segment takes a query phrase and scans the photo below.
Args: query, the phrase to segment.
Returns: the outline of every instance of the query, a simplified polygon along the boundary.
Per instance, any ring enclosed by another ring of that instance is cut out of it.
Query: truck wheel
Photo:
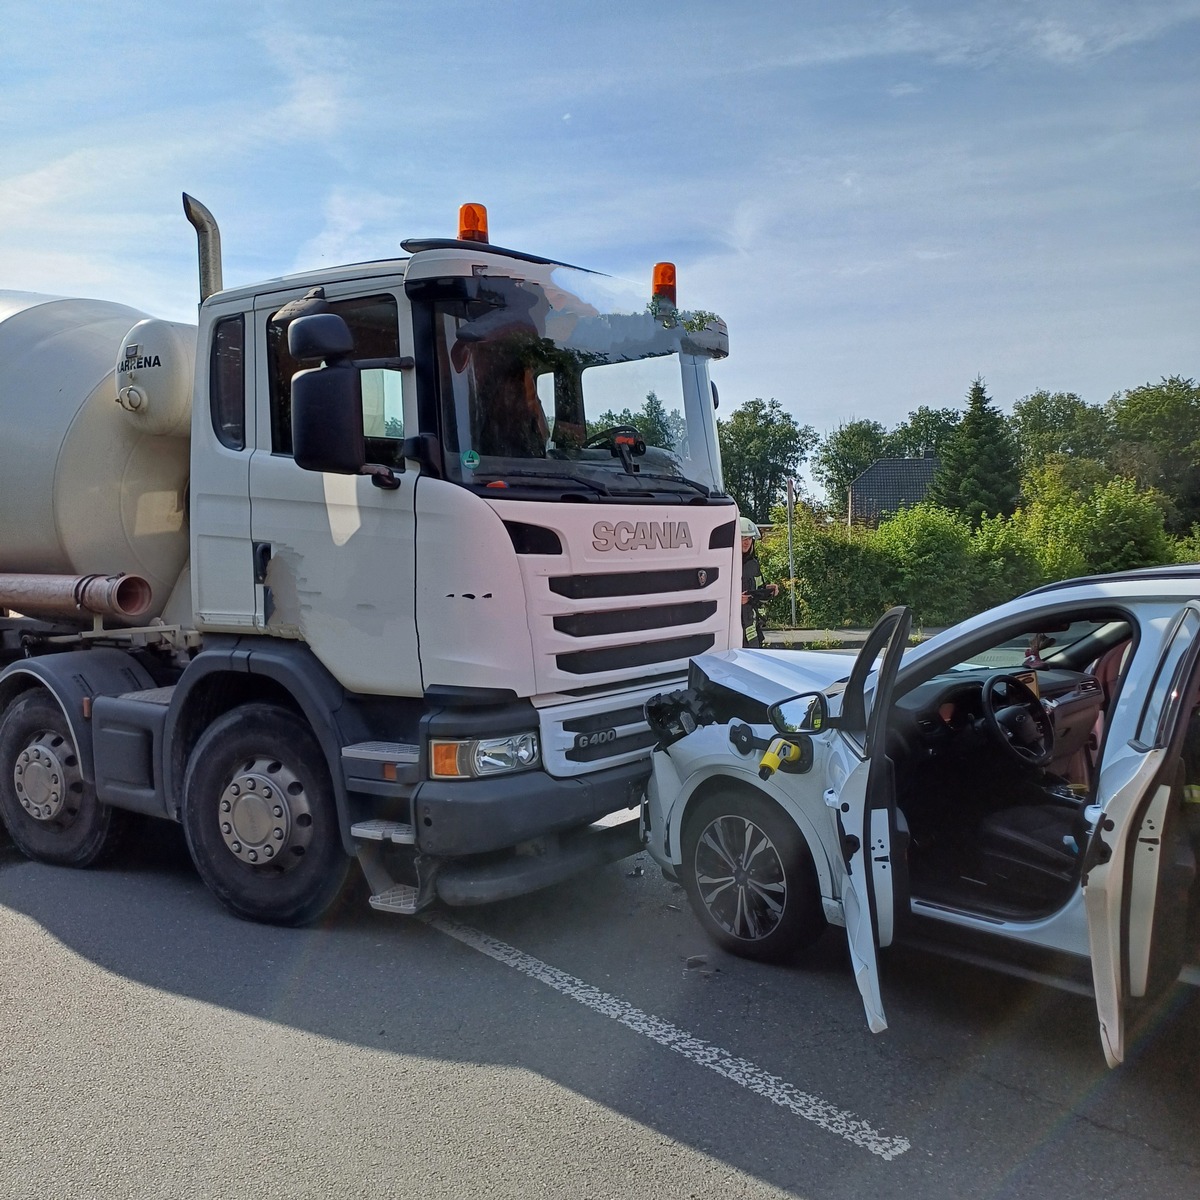
[[[185,777],[182,820],[191,856],[204,882],[225,906],[241,918],[282,925],[302,925],[316,920],[334,903],[343,889],[352,861],[343,848],[336,807],[325,757],[307,724],[293,712],[273,705],[254,702],[228,712],[208,727],[192,751]]]
[[[99,802],[92,784],[84,779],[66,718],[56,701],[44,691],[35,688],[22,694],[8,709],[0,726],[0,815],[15,844],[27,857],[47,863],[85,868],[97,862],[116,848],[127,825],[129,814]]]
[[[825,926],[816,871],[803,836],[787,815],[769,800],[747,792],[732,790],[705,797],[685,819],[682,840],[683,859],[681,877],[693,909],[705,930],[720,946],[742,957],[774,962],[786,960],[818,939]]]

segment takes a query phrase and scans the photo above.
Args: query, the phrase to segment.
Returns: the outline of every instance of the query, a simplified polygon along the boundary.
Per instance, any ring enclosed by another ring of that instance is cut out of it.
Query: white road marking
[[[536,980],[595,1011],[713,1071],[826,1130],[889,1161],[910,1149],[911,1143],[904,1137],[886,1137],[862,1120],[760,1068],[753,1063],[700,1038],[482,932],[435,913],[423,917],[426,923],[460,942]]]

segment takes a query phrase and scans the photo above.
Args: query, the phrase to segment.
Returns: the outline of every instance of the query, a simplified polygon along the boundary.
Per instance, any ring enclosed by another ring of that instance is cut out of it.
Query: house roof
[[[919,458],[879,458],[851,482],[848,500],[849,517],[852,522],[866,521],[874,524],[884,515],[921,502],[925,497],[941,462],[937,457],[928,454]]]

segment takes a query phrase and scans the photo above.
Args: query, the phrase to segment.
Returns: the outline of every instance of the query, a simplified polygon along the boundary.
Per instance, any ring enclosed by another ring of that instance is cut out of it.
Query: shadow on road
[[[360,888],[319,928],[286,930],[240,922],[220,909],[194,873],[178,827],[147,821],[116,861],[97,871],[70,871],[29,863],[0,848],[0,904],[31,919],[75,953],[108,971],[147,986],[343,1042],[398,1055],[528,1070],[780,1188],[829,1195],[968,1195],[1054,1157],[1069,1122],[1116,1133],[1164,1156],[1190,1155],[1200,1111],[1200,1001],[1183,988],[1141,1022],[1125,1069],[1105,1070],[1090,1000],[901,949],[885,955],[885,995],[892,1027],[882,1038],[868,1034],[840,940],[832,930],[796,968],[770,968],[729,958],[705,943],[680,893],[624,863],[539,894],[453,916],[820,1094],[877,1125],[909,1137],[923,1149],[888,1164],[809,1126],[759,1097],[631,1034],[416,922],[373,913]],[[961,1128],[1006,1102],[1015,1107],[989,1136],[1004,1148],[990,1166],[963,1142]],[[945,1155],[936,1190],[926,1175],[931,1154]],[[685,959],[702,953],[704,969],[687,969]]]

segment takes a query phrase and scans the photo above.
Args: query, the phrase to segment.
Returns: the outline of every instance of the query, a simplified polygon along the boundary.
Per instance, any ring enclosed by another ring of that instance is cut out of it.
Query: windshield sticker
[[[474,471],[480,464],[480,457],[479,453],[473,450],[468,450],[462,454],[461,460],[465,469]]]

